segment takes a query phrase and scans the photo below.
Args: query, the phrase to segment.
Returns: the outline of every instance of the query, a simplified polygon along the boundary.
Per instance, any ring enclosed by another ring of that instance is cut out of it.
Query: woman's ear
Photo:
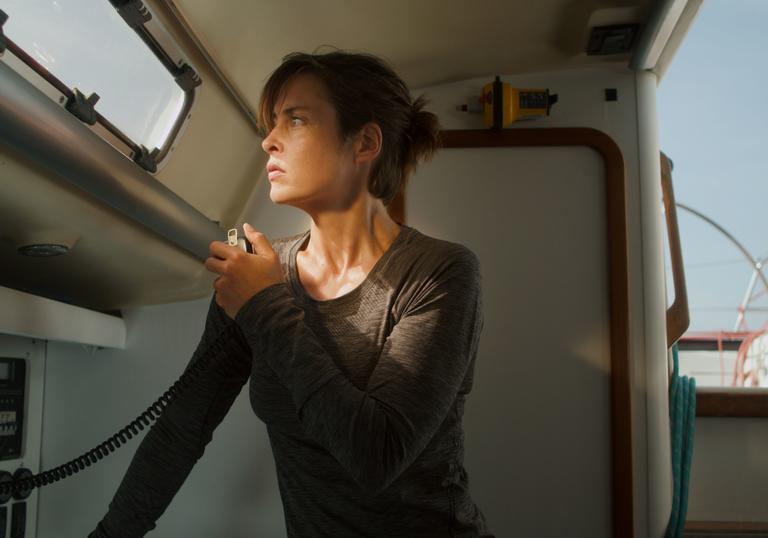
[[[381,129],[377,123],[369,122],[362,127],[358,133],[358,138],[356,148],[356,162],[360,163],[373,161],[381,154],[383,138]]]

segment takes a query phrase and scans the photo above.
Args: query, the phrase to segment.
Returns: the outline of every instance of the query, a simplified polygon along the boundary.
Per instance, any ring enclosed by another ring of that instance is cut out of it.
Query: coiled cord
[[[102,443],[78,457],[64,464],[47,471],[18,480],[0,482],[0,497],[13,494],[26,497],[33,488],[53,483],[73,475],[95,463],[113,452],[161,416],[163,412],[202,372],[211,362],[215,350],[221,346],[226,336],[233,337],[238,328],[233,324],[221,332],[201,356],[198,360],[191,364],[175,383],[140,415],[125,427]]]
[[[688,504],[688,495],[695,431],[696,389],[695,377],[679,376],[679,363],[678,346],[676,342],[672,347],[673,359],[673,373],[670,385],[670,424],[672,447],[673,497],[671,514],[664,538],[679,538],[683,536]]]

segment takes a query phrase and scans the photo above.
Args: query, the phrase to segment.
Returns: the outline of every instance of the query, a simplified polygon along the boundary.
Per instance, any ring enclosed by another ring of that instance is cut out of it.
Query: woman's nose
[[[276,136],[275,135],[275,129],[272,129],[266,137],[262,141],[261,145],[264,151],[268,154],[270,154],[276,151],[279,151],[279,144]]]

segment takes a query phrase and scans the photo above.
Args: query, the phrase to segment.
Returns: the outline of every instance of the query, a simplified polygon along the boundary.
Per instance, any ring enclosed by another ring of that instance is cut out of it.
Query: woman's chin
[[[270,191],[270,198],[273,203],[283,205],[293,205],[292,201],[293,202],[297,201],[296,198],[285,192],[280,192],[284,190],[279,187],[275,188],[274,183]]]
[[[269,196],[273,203],[283,203],[286,199],[285,193],[280,191],[284,190],[272,183],[271,182],[270,187]]]
[[[326,199],[317,192],[308,191],[302,191],[294,186],[278,185],[272,182],[269,194],[271,201],[275,204],[291,206],[306,212],[323,205],[321,204]]]

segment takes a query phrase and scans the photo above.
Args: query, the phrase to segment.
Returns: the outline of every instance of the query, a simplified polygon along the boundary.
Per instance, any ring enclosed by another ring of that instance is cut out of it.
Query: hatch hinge
[[[76,88],[72,88],[72,94],[68,99],[66,103],[65,108],[76,117],[85,123],[93,126],[97,120],[97,114],[94,107],[100,98],[95,92],[87,97]]]
[[[142,26],[152,19],[152,14],[144,4],[142,0],[110,0],[110,2],[124,20],[131,28],[136,29]]]
[[[180,69],[180,73],[175,78],[176,82],[185,93],[200,85],[202,81],[196,71],[188,64],[183,64]]]
[[[157,170],[157,157],[160,151],[158,147],[151,150],[140,144],[137,151],[134,152],[133,161],[144,169],[151,173],[155,173]]]

